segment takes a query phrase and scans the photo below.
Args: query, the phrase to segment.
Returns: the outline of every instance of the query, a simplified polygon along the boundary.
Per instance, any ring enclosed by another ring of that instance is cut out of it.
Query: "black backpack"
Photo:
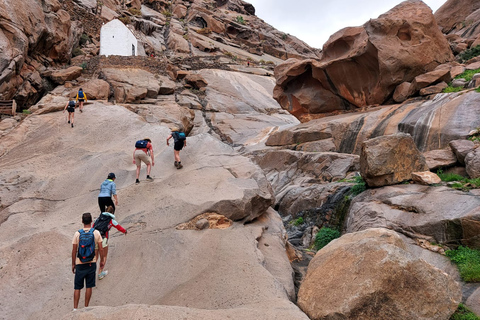
[[[75,102],[73,101],[69,101],[68,107],[71,108],[75,108]]]
[[[140,140],[135,143],[135,148],[143,149],[147,148],[148,142],[147,140]]]
[[[103,239],[106,235],[106,233],[108,230],[109,225],[112,218],[110,215],[101,214],[96,220],[94,223],[94,229],[98,230],[102,236]]]
[[[94,228],[92,228],[87,232],[86,233],[83,229],[77,230],[80,234],[79,238],[78,251],[77,256],[80,260],[82,262],[88,262],[93,260],[95,256],[95,245]]]

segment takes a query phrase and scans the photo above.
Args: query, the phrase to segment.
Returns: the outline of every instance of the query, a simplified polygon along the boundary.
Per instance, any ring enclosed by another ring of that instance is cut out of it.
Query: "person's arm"
[[[133,164],[136,164],[135,157],[135,151],[138,149],[135,149],[133,153]]]
[[[75,273],[76,255],[78,246],[77,244],[73,244],[72,247],[72,273]]]
[[[85,91],[84,93],[84,99],[86,103],[87,101],[87,97]]]
[[[172,134],[170,134],[167,138],[167,146],[169,146],[169,141],[172,137]]]
[[[76,100],[74,101],[78,102],[78,97],[79,99],[78,94],[78,93],[77,91]]]
[[[184,141],[184,147],[186,147],[187,146],[186,139]]]
[[[113,195],[113,196],[115,200],[115,205],[119,206],[118,205],[118,198],[116,194]]]
[[[106,256],[105,258],[102,242],[102,238],[100,234],[99,235],[99,241],[97,241],[98,252],[99,252],[100,256],[100,269],[103,269],[105,265],[106,260]],[[98,253],[96,253],[97,258],[98,257],[97,255]],[[97,230],[96,232],[98,232]]]
[[[63,110],[64,113],[67,108],[69,104],[69,101],[68,101]]]
[[[154,166],[154,155],[153,148],[150,144],[150,149],[149,149],[152,162],[152,166]]]
[[[125,234],[125,235],[127,234],[127,230],[122,227],[116,220],[112,219],[111,222],[112,226],[116,228],[119,231]]]

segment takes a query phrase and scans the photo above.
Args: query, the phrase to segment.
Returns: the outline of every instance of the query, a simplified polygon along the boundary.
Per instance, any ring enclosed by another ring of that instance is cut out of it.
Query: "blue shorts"
[[[75,266],[75,272],[74,289],[79,290],[83,289],[85,283],[87,288],[91,288],[95,287],[96,273],[96,263],[86,263],[84,264],[79,264]]]

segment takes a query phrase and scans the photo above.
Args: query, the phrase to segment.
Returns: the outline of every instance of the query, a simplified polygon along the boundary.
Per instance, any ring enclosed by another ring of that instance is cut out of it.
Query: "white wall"
[[[102,26],[100,34],[100,55],[104,55],[107,56],[112,55],[127,56],[138,55],[138,41],[130,30],[118,19],[115,19]],[[134,54],[132,54],[132,44],[134,47]]]

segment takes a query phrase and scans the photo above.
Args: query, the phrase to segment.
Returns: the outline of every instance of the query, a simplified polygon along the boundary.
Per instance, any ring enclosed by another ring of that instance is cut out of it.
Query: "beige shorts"
[[[135,153],[135,160],[136,164],[138,167],[141,166],[141,162],[143,161],[146,165],[150,164],[150,156],[147,155],[144,151],[140,150],[136,150]]]
[[[102,248],[106,248],[108,245],[108,238],[104,237],[106,238],[103,238],[102,243]]]

